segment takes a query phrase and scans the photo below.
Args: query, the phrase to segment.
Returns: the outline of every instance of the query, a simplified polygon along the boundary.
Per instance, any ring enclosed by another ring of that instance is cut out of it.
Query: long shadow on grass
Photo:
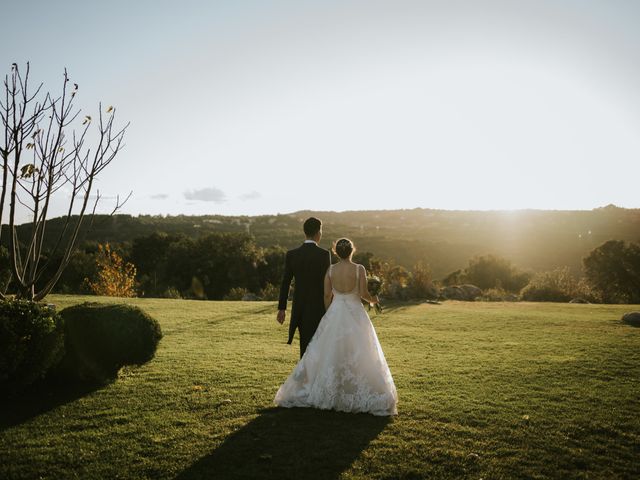
[[[179,474],[177,478],[181,480],[217,478],[226,479],[242,478],[307,479],[336,479],[348,468],[373,439],[377,437],[389,421],[388,417],[376,417],[366,414],[350,414],[301,408],[291,409],[274,408],[261,411],[261,415],[228,437],[223,444]]]
[[[64,385],[56,383],[42,382],[29,389],[25,392],[15,396],[0,399],[0,431],[4,430],[23,423],[39,415],[43,414],[60,406],[74,401],[93,392],[105,385],[91,384],[80,384]]]

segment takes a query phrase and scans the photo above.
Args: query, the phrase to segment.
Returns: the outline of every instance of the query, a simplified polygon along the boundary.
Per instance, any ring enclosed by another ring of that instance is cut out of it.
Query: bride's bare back
[[[364,267],[349,261],[341,261],[331,267],[332,271],[330,277],[330,281],[333,288],[340,293],[352,293],[356,288],[357,270],[361,268],[359,276],[362,276],[362,271]]]
[[[344,259],[330,266],[325,276],[324,295],[326,309],[332,301],[333,291],[343,294],[354,294],[371,303],[375,303],[378,301],[377,297],[372,297],[369,293],[367,287],[366,270],[363,265],[353,263],[351,260]]]

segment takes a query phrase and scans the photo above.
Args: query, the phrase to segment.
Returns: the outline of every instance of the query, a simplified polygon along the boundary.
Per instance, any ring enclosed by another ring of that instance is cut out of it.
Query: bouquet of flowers
[[[381,290],[382,286],[382,282],[380,278],[374,275],[367,278],[367,289],[370,295],[374,296],[378,295]],[[379,303],[373,304],[369,303],[368,305],[369,311],[373,305],[377,313],[382,313],[382,307]]]

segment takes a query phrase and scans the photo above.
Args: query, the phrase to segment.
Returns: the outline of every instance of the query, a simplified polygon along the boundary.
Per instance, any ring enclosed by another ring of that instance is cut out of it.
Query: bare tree
[[[78,91],[78,85],[74,83],[72,88],[65,68],[61,95],[57,96],[42,92],[42,83],[31,94],[29,82],[30,67],[28,62],[24,74],[15,62],[4,81],[4,99],[0,98],[0,115],[4,133],[4,145],[0,147],[0,158],[2,162],[2,194],[0,198],[0,225],[4,222],[5,200],[9,200],[8,217],[8,247],[10,264],[17,297],[35,301],[43,299],[52,289],[70,260],[75,248],[85,215],[93,217],[100,198],[99,191],[92,195],[96,178],[113,160],[123,146],[124,133],[129,124],[120,129],[114,127],[115,110],[111,105],[104,110],[101,103],[96,121],[89,115],[80,118],[80,110],[74,107],[73,102]],[[48,244],[54,247],[43,256],[46,236],[46,223],[52,199],[61,197],[67,202],[63,228]],[[31,227],[25,238],[19,240],[16,225],[20,211],[25,212]],[[119,209],[129,197],[121,203],[118,196],[113,213]]]

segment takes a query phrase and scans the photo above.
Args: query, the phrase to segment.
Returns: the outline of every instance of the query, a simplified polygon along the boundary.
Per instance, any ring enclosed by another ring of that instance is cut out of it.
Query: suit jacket
[[[281,286],[278,310],[286,310],[287,302],[291,281],[295,277],[295,283],[289,333],[288,344],[291,344],[296,328],[315,329],[325,312],[324,303],[324,277],[331,262],[330,252],[318,246],[314,243],[303,243],[300,247],[290,250],[286,253],[284,274]]]

